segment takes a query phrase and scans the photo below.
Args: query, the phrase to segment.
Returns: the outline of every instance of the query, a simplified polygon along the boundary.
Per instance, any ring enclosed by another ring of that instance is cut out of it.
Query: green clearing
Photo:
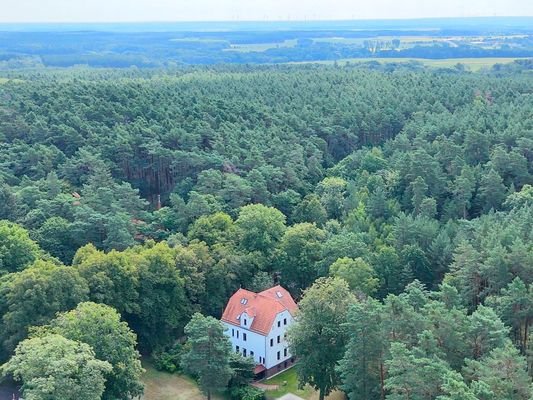
[[[266,391],[266,395],[268,400],[274,400],[288,393],[292,393],[305,399],[311,399],[314,393],[314,391],[311,387],[307,386],[301,391],[298,387],[298,380],[296,371],[297,370],[293,367],[265,381],[264,383],[270,385],[279,385],[279,389]]]
[[[142,379],[145,385],[145,392],[140,400],[204,400],[205,396],[202,394],[194,380],[186,376],[177,374],[172,374],[156,370],[148,360],[143,360],[143,366],[146,370]],[[213,399],[218,400],[224,399],[220,396],[212,396]]]
[[[341,65],[348,63],[358,63],[376,61],[382,63],[406,63],[412,61],[416,61],[430,67],[441,68],[449,68],[454,66],[457,64],[463,64],[470,70],[474,72],[484,68],[489,68],[498,63],[502,64],[509,63],[519,59],[526,59],[524,58],[461,58],[439,59],[421,59],[417,58],[413,59],[407,58],[354,58],[352,59],[342,59],[334,61],[333,60],[308,62],[298,62],[293,64],[313,63],[320,64],[332,64],[336,62]]]
[[[9,82],[20,83],[24,82],[24,81],[20,79],[16,79],[4,78],[0,77],[0,84],[4,84]]]

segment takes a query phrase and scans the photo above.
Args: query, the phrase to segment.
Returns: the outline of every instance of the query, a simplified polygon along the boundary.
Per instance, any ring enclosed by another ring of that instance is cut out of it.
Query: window
[[[273,347],[274,342],[272,337],[270,340],[270,347]]]
[[[247,339],[247,334],[245,333],[243,333],[243,341],[246,341]]]
[[[254,356],[254,352],[252,351],[250,351],[250,356],[253,357]]]
[[[277,360],[280,360],[281,356],[281,352],[279,350],[277,353]]]
[[[277,324],[278,327],[282,326],[281,325],[281,321],[278,321]]]
[[[247,349],[243,348],[243,356],[246,357],[247,355]]]
[[[281,341],[281,337],[279,334],[277,337],[277,343],[279,344]]]
[[[236,336],[235,335],[235,332],[233,328],[232,330],[232,337]]]
[[[244,326],[247,326],[247,320],[245,319],[243,320]]]
[[[280,291],[276,291],[276,295],[278,298],[282,298],[283,296],[283,295]]]
[[[236,346],[236,351],[238,354],[240,350],[239,346]]]
[[[239,332],[237,329],[236,333],[236,337],[239,338]]]
[[[259,359],[259,363],[262,364],[263,363],[263,359],[260,355]]]
[[[246,298],[242,298],[240,303],[244,305],[247,304],[248,300]]]
[[[285,348],[284,351],[284,357],[287,357],[287,352],[288,354],[287,349],[288,348]]]
[[[288,319],[284,318],[284,325],[287,325],[287,320]]]

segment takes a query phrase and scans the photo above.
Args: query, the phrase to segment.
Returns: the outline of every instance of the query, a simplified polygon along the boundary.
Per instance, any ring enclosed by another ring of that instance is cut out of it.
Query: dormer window
[[[245,319],[243,319],[243,322],[244,326],[247,326],[247,320]]]

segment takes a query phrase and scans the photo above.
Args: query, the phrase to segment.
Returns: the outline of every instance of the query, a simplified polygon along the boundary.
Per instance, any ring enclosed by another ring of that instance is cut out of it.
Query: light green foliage
[[[449,371],[451,372],[447,372],[443,379],[442,390],[444,394],[437,397],[436,400],[479,400],[475,393],[464,381],[462,376],[458,373],[454,371]]]
[[[318,390],[320,400],[324,400],[325,396],[338,387],[341,382],[339,373],[336,369],[336,365],[343,356],[348,338],[348,329],[345,324],[349,308],[355,301],[354,295],[350,291],[346,282],[338,278],[319,278],[311,287],[304,292],[295,324],[289,330],[289,340],[291,353],[300,360],[296,367],[301,385],[308,384]]]
[[[249,205],[241,208],[236,223],[241,246],[248,251],[258,251],[265,255],[272,251],[278,243],[283,235],[286,228],[285,223],[286,217],[279,211],[271,207],[267,207],[258,203],[257,205]]]
[[[12,374],[18,380],[22,381],[22,393],[25,399],[30,400],[59,399],[64,400],[101,400],[104,389],[105,377],[111,370],[111,365],[107,362],[96,359],[93,351],[89,345],[75,341],[69,340],[59,335],[49,335],[40,337],[25,340],[18,345],[14,355],[9,362],[2,366],[2,372]]]
[[[505,201],[504,205],[510,209],[533,205],[533,185],[527,184],[522,187],[520,191],[510,194]]]
[[[307,287],[319,276],[317,263],[321,258],[323,242],[326,236],[324,231],[312,224],[308,223],[302,223],[294,225],[286,230],[279,247],[281,252],[280,261],[281,282],[290,289],[294,294],[298,295],[301,291]]]
[[[49,262],[39,261],[32,266],[18,273],[9,275],[0,280],[0,313],[2,325],[0,332],[1,348],[0,353],[0,359],[9,356],[19,342],[26,337],[30,326],[45,324],[59,312],[65,311],[75,308],[77,304],[88,299],[89,289],[86,282],[82,279],[77,271],[73,268],[55,265]]]
[[[215,391],[225,388],[231,377],[233,372],[230,366],[231,345],[228,338],[224,334],[224,328],[220,322],[211,317],[206,317],[196,312],[185,328],[185,333],[188,339],[187,342],[188,350],[182,357],[182,368],[186,371],[198,377],[198,380],[201,388],[206,394],[208,399],[211,399],[211,394]]]
[[[113,251],[105,253],[96,249],[93,245],[89,244],[81,248],[77,251],[72,265],[78,270],[80,275],[85,279],[90,289],[90,299],[98,303],[103,303],[113,307],[125,317],[139,312],[139,300],[138,296],[139,274],[138,266],[142,257],[139,253],[129,252],[121,252]]]
[[[0,276],[6,273],[20,271],[25,268],[38,258],[39,254],[39,248],[37,244],[31,240],[27,231],[23,228],[8,221],[0,221]]]
[[[235,236],[236,234],[233,222],[230,216],[221,212],[219,212],[208,216],[203,216],[197,219],[191,226],[188,231],[188,237],[191,239],[197,239],[204,242],[209,245],[213,245],[216,243],[226,243],[235,240]]]
[[[361,293],[367,295],[372,295],[376,290],[379,284],[379,281],[376,277],[373,268],[361,258],[352,259],[346,257],[340,258],[330,266],[330,275],[344,279],[355,293]]]
[[[88,344],[92,348],[97,359],[108,362],[113,369],[106,374],[106,382],[105,389],[102,399],[107,400],[127,400],[140,395],[143,391],[143,385],[140,379],[143,371],[140,361],[140,355],[136,349],[136,336],[130,329],[126,323],[120,320],[120,316],[112,307],[88,302],[78,304],[74,310],[60,314],[51,322],[48,329],[68,339]]]

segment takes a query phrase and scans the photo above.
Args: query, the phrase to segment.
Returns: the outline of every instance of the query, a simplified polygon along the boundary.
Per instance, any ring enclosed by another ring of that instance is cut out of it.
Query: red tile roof
[[[287,309],[292,316],[297,311],[298,307],[287,290],[279,285],[259,293],[255,293],[244,289],[240,289],[232,295],[225,309],[221,319],[226,322],[240,327],[240,322],[237,318],[245,311],[250,317],[254,317],[252,325],[247,328],[266,336],[269,333],[276,317],[280,313]]]

